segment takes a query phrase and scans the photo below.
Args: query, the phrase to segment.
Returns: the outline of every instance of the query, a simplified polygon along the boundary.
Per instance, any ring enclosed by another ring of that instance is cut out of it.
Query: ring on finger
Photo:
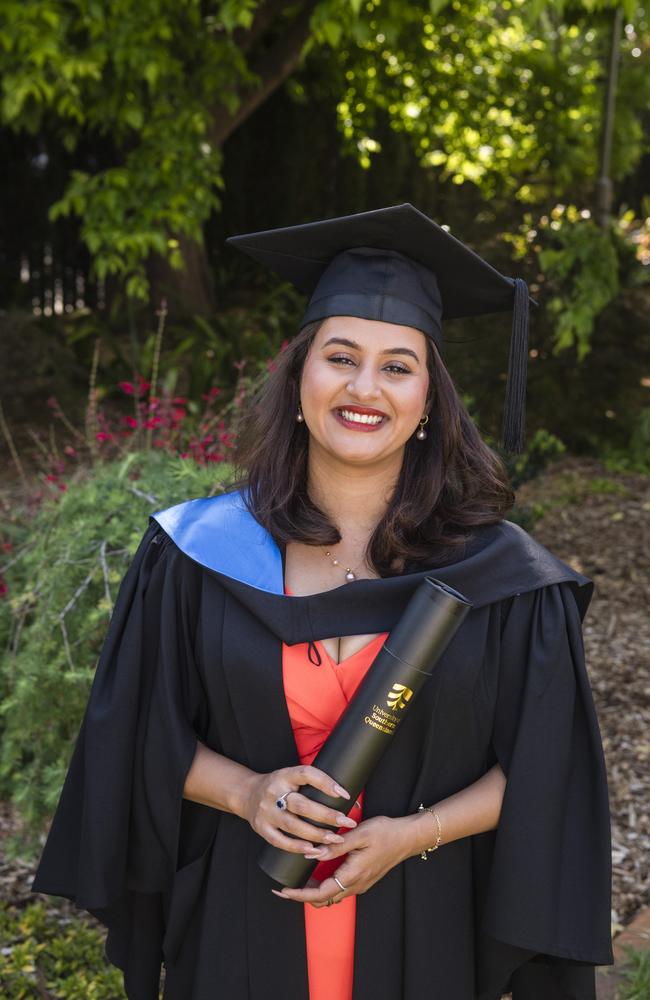
[[[345,892],[347,889],[347,887],[343,885],[341,881],[334,874],[333,878],[337,883],[342,891]]]
[[[281,810],[288,810],[288,805],[286,799],[291,792],[295,790],[290,789],[277,799],[276,800],[276,806]]]

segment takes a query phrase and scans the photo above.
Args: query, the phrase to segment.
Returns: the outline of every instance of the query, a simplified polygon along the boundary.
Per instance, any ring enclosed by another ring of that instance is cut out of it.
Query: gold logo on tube
[[[404,709],[413,694],[412,690],[406,686],[398,683],[394,683],[387,697],[387,704],[389,708],[393,708]]]

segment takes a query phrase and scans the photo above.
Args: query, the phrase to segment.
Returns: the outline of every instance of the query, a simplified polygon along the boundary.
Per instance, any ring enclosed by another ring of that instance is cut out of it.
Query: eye
[[[389,371],[393,374],[403,374],[407,375],[413,373],[406,367],[396,363],[391,363],[385,366],[385,370]],[[342,363],[347,363],[354,364],[353,360],[347,356],[337,355],[338,356],[333,356],[328,359],[331,363],[337,364]]]

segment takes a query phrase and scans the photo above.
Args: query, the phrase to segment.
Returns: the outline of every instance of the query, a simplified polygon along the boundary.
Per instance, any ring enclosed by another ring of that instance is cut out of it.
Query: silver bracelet
[[[426,849],[421,852],[420,857],[423,860],[427,860],[428,853],[437,849],[440,844],[442,836],[442,832],[440,819],[437,812],[435,812],[433,807],[425,807],[421,802],[418,811],[429,811],[435,818],[437,823],[438,831],[437,839],[435,845]]]

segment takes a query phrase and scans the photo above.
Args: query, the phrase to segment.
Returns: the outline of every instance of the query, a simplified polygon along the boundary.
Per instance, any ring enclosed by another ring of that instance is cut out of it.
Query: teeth
[[[384,420],[382,416],[363,414],[345,410],[340,411],[345,420],[369,424],[377,424]]]

